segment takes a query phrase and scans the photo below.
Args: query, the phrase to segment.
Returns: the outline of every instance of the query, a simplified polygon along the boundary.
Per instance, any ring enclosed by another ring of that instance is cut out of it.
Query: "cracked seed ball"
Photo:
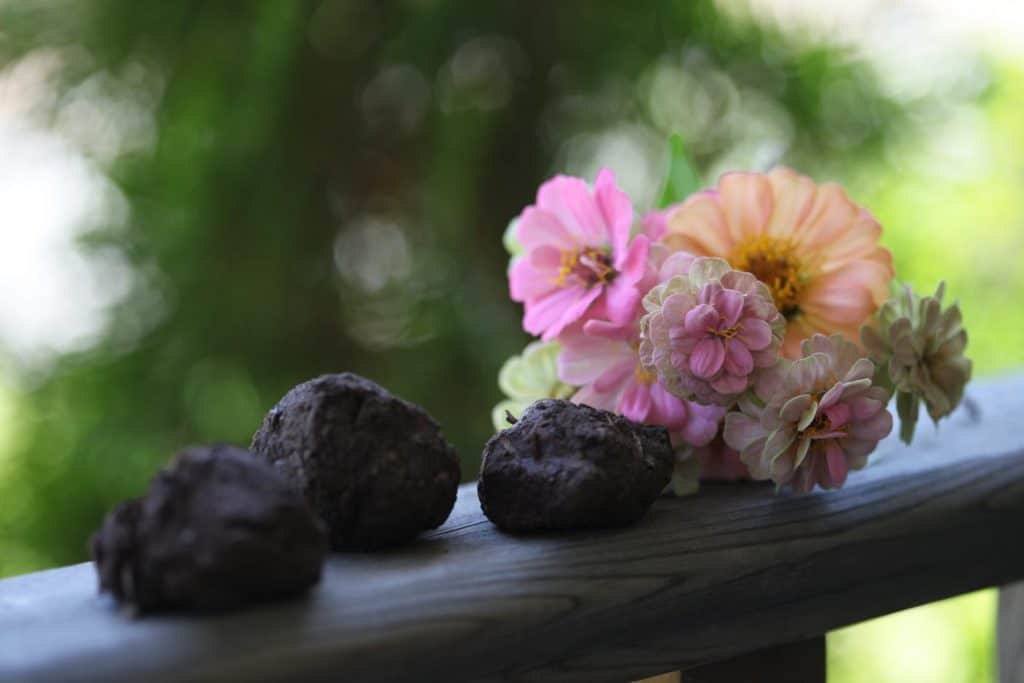
[[[485,447],[478,487],[479,500],[486,516],[501,529],[516,532],[547,529],[556,530],[622,526],[640,520],[669,482],[675,457],[665,427],[635,423],[617,414],[562,400],[546,399],[535,402],[514,425],[491,438]]]
[[[454,505],[460,474],[456,450],[444,438],[437,423],[420,407],[395,397],[375,383],[351,373],[322,376],[295,387],[268,413],[252,442],[252,450],[274,464],[278,470],[299,489],[328,526],[331,547],[338,550],[355,548],[369,549],[402,544],[445,522]]]
[[[303,592],[318,582],[327,549],[326,531],[300,495],[268,464],[247,451],[228,445],[191,447],[177,455],[168,467],[155,476],[145,497],[123,502],[109,514],[90,542],[102,592],[109,592],[119,601],[142,612],[175,609],[191,611],[220,610]]]

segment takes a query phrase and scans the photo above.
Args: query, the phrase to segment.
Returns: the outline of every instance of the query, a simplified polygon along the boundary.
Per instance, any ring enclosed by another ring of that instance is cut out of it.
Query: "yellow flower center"
[[[655,382],[657,378],[655,374],[649,372],[641,365],[637,363],[634,373],[637,380],[641,385],[647,386]]]
[[[708,333],[726,340],[734,338],[742,329],[742,323],[740,321],[731,327],[718,329],[707,327],[706,332]]]
[[[799,303],[801,291],[806,278],[802,270],[802,265],[797,257],[794,243],[791,240],[762,235],[739,247],[729,260],[735,269],[751,273],[768,287],[780,312],[789,320],[800,313]]]
[[[554,283],[561,287],[580,285],[589,286],[596,284],[606,284],[613,278],[616,272],[611,262],[611,258],[607,249],[587,247],[576,251],[562,251],[559,271]]]

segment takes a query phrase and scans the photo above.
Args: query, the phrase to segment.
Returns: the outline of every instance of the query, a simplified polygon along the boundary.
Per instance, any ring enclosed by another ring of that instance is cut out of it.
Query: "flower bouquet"
[[[713,189],[698,190],[696,172],[679,138],[672,138],[668,179],[658,207],[639,218],[610,170],[601,170],[592,186],[578,178],[557,175],[540,186],[535,200],[510,225],[504,241],[512,257],[508,271],[511,299],[524,305],[523,329],[540,338],[503,366],[498,382],[508,397],[493,410],[496,429],[538,398],[563,398],[618,413],[634,421],[666,426],[677,456],[672,488],[679,495],[694,491],[700,479],[756,479],[800,492],[841,487],[850,471],[864,467],[871,452],[894,427],[888,405],[895,394],[902,440],[911,441],[922,402],[934,422],[950,414],[961,399],[972,371],[958,304],[943,305],[944,286],[924,298],[907,287],[890,300],[894,274],[891,253],[880,245],[881,225],[836,183],[820,184],[787,168],[724,174]]]

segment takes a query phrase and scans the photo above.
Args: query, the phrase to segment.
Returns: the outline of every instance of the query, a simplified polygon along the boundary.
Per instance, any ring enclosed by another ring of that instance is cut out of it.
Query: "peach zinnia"
[[[847,339],[859,340],[859,329],[886,300],[893,273],[891,253],[877,244],[882,228],[869,212],[852,202],[841,187],[834,183],[821,184],[785,168],[777,168],[768,173],[735,172],[722,175],[716,189],[695,194],[671,211],[667,221],[668,231],[662,240],[671,248],[699,255],[724,257],[735,269],[752,273],[769,288],[779,311],[785,316],[788,326],[781,353],[789,358],[800,358],[800,342],[818,333],[842,333]]]

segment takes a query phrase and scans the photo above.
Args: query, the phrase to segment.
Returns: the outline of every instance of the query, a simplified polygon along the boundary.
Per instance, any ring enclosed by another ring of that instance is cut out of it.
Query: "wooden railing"
[[[517,537],[499,533],[481,514],[473,485],[463,486],[449,522],[413,546],[393,553],[332,555],[320,586],[306,598],[214,617],[166,616],[129,619],[97,594],[93,566],[83,564],[0,581],[0,681],[323,680],[350,681],[428,680],[623,681],[683,669],[682,680],[818,681],[824,676],[823,634],[832,629],[957,594],[1024,579],[1024,374],[972,386],[973,408],[962,409],[935,432],[925,423],[912,449],[887,439],[870,467],[852,475],[843,490],[800,496],[779,494],[762,484],[708,485],[695,498],[659,500],[649,515],[635,527],[611,531]],[[1024,681],[1024,593],[1005,592],[1002,634],[1002,681]]]

